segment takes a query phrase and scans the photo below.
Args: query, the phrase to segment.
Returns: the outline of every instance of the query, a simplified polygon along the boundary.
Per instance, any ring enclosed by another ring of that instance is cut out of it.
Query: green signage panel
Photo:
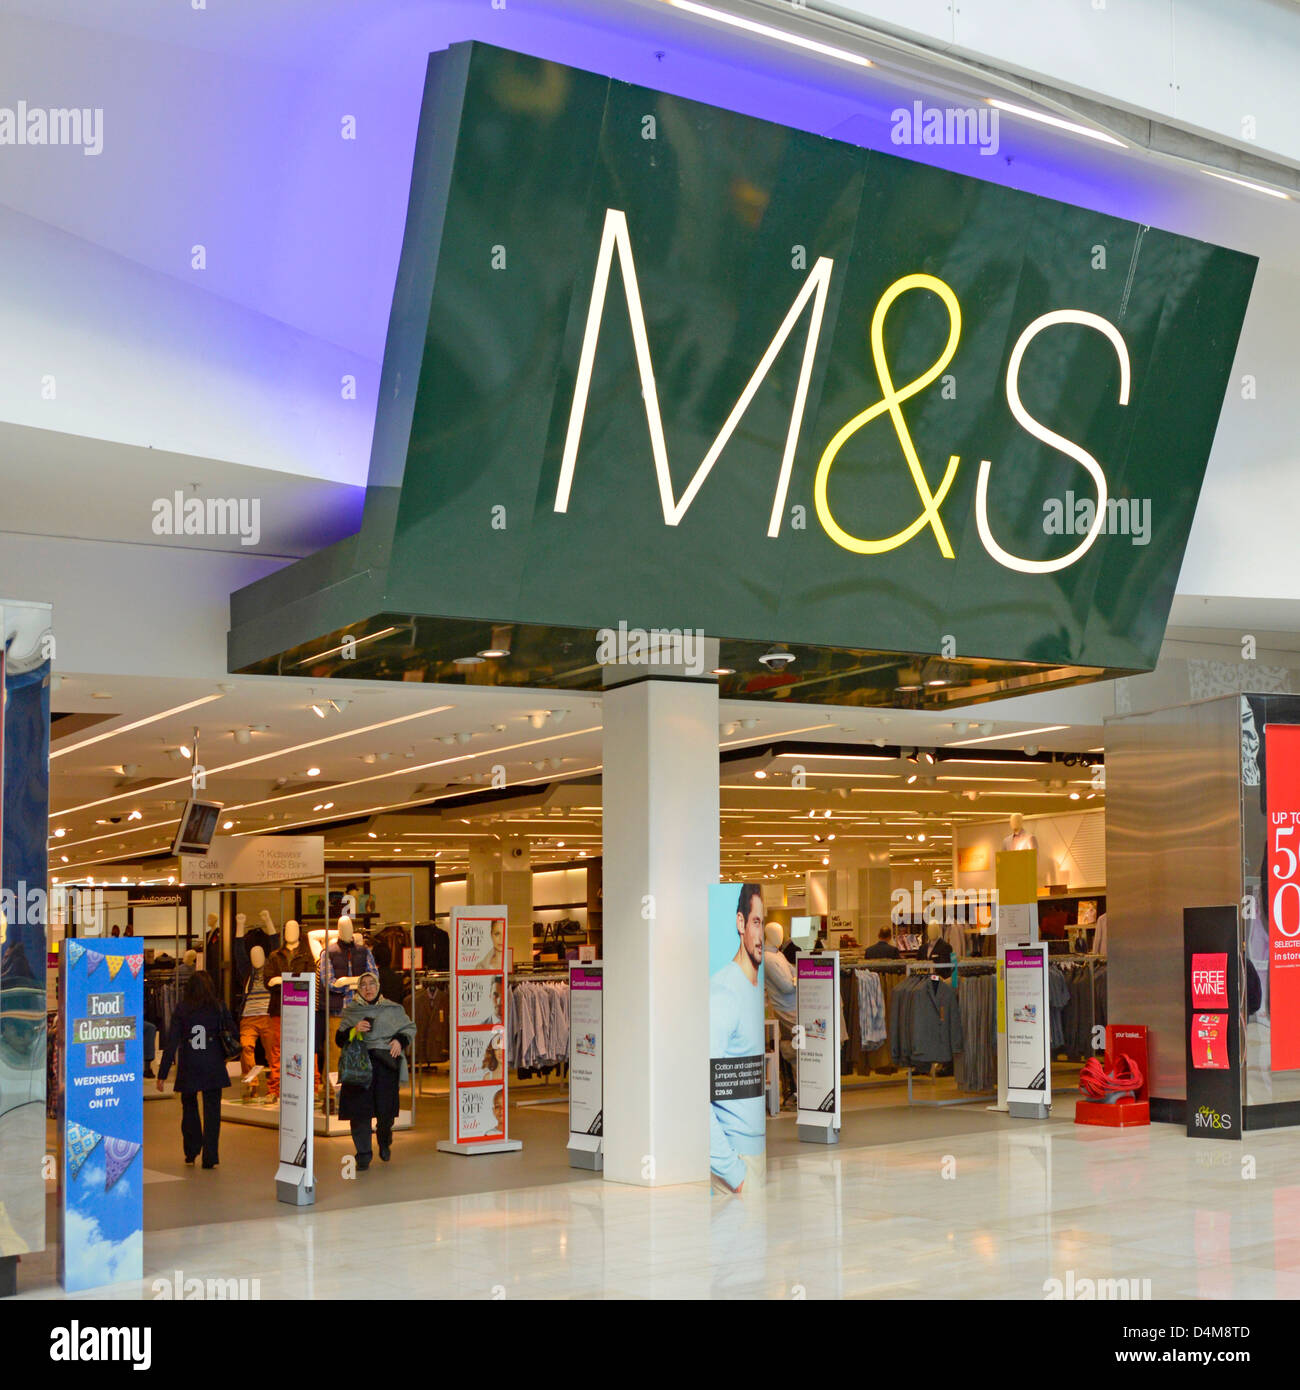
[[[1155,665],[1253,277],[1255,258],[1156,229],[484,45],[467,43],[431,58],[380,395],[365,524],[359,537],[235,597],[231,665],[246,666],[384,613],[560,628],[682,628],[746,642],[1131,670]]]

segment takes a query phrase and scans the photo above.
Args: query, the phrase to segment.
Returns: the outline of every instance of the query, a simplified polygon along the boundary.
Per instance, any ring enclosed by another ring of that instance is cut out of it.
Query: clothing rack
[[[970,975],[985,975],[995,973],[996,962],[977,957],[968,958],[964,961],[955,957],[946,962],[911,960],[905,962],[907,975],[922,974],[936,974],[944,970],[951,971],[951,979],[947,981],[956,992],[960,971]],[[954,1106],[987,1102],[988,1093],[984,1092],[950,1098],[922,1099],[913,1095],[914,1069],[909,1065],[906,1069],[908,1105],[925,1108],[944,1108]],[[927,1077],[932,1081],[945,1080],[949,1078]],[[955,1065],[953,1080],[956,1085]]]

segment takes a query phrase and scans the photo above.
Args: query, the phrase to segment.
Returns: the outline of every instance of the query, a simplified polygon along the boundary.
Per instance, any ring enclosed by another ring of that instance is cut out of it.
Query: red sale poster
[[[1270,949],[1271,1071],[1300,1070],[1300,872],[1300,736],[1300,726],[1271,724],[1265,726],[1268,856],[1268,914]]]
[[[1193,954],[1192,977],[1192,991],[1193,1007],[1197,1009],[1215,1008],[1226,1009],[1228,1005],[1227,982],[1227,953],[1197,953]]]
[[[1228,1048],[1228,1016],[1224,1013],[1194,1013],[1192,1019],[1192,1053],[1193,1065],[1199,1069],[1227,1069],[1229,1065]]]

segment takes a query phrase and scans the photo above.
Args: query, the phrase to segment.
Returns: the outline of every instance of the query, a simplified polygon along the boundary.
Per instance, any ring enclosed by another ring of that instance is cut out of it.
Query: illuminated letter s
[[[1022,358],[1030,342],[1044,329],[1057,324],[1071,323],[1093,328],[1105,335],[1115,348],[1121,369],[1119,404],[1128,405],[1131,371],[1127,348],[1117,328],[1101,316],[1080,310],[1059,310],[1042,315],[1027,326],[1015,345],[1007,369],[1006,389],[1008,404],[1015,419],[1031,435],[1073,459],[1092,476],[1097,490],[1096,512],[1087,534],[1075,549],[1056,559],[1039,561],[1026,560],[1010,554],[995,541],[989,526],[987,508],[988,481],[992,464],[987,460],[980,462],[976,498],[976,522],[981,541],[992,558],[1007,568],[1028,574],[1050,573],[1066,568],[1078,560],[1091,548],[1106,519],[1108,494],[1105,474],[1095,458],[1080,446],[1048,429],[1028,414],[1020,400],[1018,379]]]

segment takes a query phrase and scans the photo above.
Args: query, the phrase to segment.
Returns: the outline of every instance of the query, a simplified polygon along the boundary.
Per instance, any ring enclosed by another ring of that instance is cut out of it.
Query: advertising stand
[[[1008,1110],[1014,1116],[1029,1118],[1048,1118],[1051,1106],[1051,1066],[1048,994],[1047,948],[1045,943],[1003,948]]]
[[[283,975],[281,997],[281,1070],[279,1116],[279,1163],[275,1180],[277,1200],[301,1207],[314,1204],[314,1109],[316,976],[312,973]]]
[[[998,1100],[995,1109],[1006,1112],[1009,1108],[1006,951],[1009,947],[1030,945],[1038,942],[1037,871],[1037,849],[998,851],[996,858],[996,901],[994,905],[997,957],[997,1038]]]
[[[1186,1131],[1189,1137],[1240,1140],[1243,1134],[1239,923],[1236,905],[1184,909],[1186,1076]]]
[[[570,964],[569,1131],[567,1150],[570,1167],[603,1170],[603,962]]]
[[[841,1119],[839,953],[827,952],[814,955],[801,953],[796,962],[796,1026],[795,1039],[797,1110],[797,1136],[801,1141],[828,1144],[839,1143]]]
[[[451,917],[452,1016],[450,1034],[450,1139],[437,1142],[439,1151],[467,1155],[520,1150],[523,1143],[508,1137],[508,1083],[507,1066],[508,1006],[506,934],[507,912],[505,905],[453,907]]]
[[[70,939],[60,955],[62,1014],[61,1022],[59,1131],[63,1150],[59,1173],[59,1279],[67,1293],[143,1278],[143,1127],[142,1078],[143,954],[138,941],[124,938],[97,942],[97,950]]]

